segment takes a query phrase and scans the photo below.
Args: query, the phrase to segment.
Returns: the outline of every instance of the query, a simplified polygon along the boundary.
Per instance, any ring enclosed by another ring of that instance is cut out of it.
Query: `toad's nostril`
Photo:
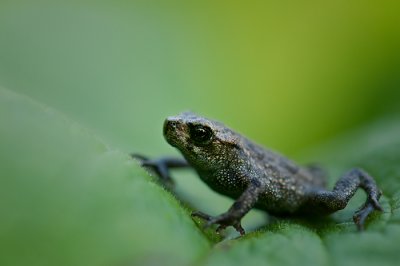
[[[170,130],[175,130],[177,126],[177,121],[171,120],[166,119],[164,123],[163,130],[164,135]]]

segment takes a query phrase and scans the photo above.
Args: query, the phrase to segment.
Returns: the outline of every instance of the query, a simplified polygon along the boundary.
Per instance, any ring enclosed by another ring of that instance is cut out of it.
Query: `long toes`
[[[143,161],[149,160],[148,159],[148,157],[138,154],[132,153],[130,154],[131,158],[136,159],[142,162]]]
[[[238,223],[232,226],[236,229],[236,231],[240,233],[240,235],[243,235],[241,236],[245,235],[245,231],[243,227],[242,227],[240,223]]]
[[[141,166],[146,167],[154,168],[156,169],[164,167],[163,164],[155,160],[147,159],[149,160],[145,159],[147,160],[141,160]]]
[[[200,211],[196,211],[191,213],[191,217],[197,217],[204,220],[209,221],[213,220],[212,219],[212,216],[211,216]]]
[[[371,204],[367,204],[366,206],[357,212],[356,213],[353,217],[353,219],[359,231],[363,231],[364,229],[364,227],[365,221],[369,214],[374,211],[375,207]]]
[[[139,155],[133,154],[135,155],[130,155],[135,159],[139,160],[140,165],[148,169],[155,174],[164,185],[168,188],[173,188],[174,184],[175,184],[172,178],[170,177],[168,167],[162,160],[155,160],[147,159],[146,157]]]
[[[135,159],[139,164],[140,166],[144,167],[148,166],[146,165],[149,160],[146,156],[144,156],[137,154],[130,154],[131,158]]]
[[[373,198],[372,197],[371,202],[372,204],[376,210],[383,211],[383,209],[378,200],[379,199]]]
[[[353,219],[359,231],[363,231],[365,222],[370,213],[372,213],[374,210],[383,211],[383,209],[379,202],[379,196],[377,197],[370,197],[364,205],[357,211],[353,217]]]
[[[240,235],[244,235],[245,231],[241,225],[240,220],[238,222],[236,219],[232,219],[229,215],[224,214],[214,217],[199,211],[196,211],[191,214],[192,217],[197,217],[202,219],[206,221],[204,228],[208,228],[215,224],[219,226],[217,228],[215,232],[220,233],[229,226],[233,226],[240,234]]]

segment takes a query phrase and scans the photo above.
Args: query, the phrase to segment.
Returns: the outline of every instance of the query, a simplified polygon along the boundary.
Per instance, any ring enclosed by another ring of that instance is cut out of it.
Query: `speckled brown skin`
[[[361,169],[353,169],[340,178],[332,191],[325,189],[325,180],[322,171],[315,167],[302,167],[283,156],[258,146],[246,138],[226,127],[221,123],[204,118],[191,113],[183,113],[177,116],[167,118],[164,124],[164,136],[168,143],[180,150],[185,159],[166,158],[151,160],[138,156],[144,166],[152,167],[163,180],[170,182],[169,169],[176,167],[191,167],[195,169],[203,181],[214,190],[236,200],[228,211],[218,216],[213,217],[201,212],[195,212],[191,215],[207,220],[207,226],[218,224],[217,232],[231,225],[241,234],[245,233],[241,225],[241,220],[253,207],[261,209],[275,215],[295,215],[311,213],[317,215],[332,213],[345,207],[358,188],[362,188],[367,194],[367,201],[353,217],[359,231],[363,229],[366,217],[374,210],[383,210],[378,202],[381,194],[373,178]]]

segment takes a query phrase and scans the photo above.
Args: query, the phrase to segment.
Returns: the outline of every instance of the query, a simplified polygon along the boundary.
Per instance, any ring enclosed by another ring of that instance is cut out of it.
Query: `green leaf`
[[[352,214],[366,197],[358,193],[346,209],[327,218],[302,220],[296,219],[264,221],[262,227],[252,232],[248,226],[248,234],[241,238],[230,238],[214,245],[191,218],[188,211],[168,192],[155,183],[150,176],[125,154],[113,148],[80,125],[70,120],[58,112],[27,97],[1,88],[0,93],[0,138],[1,181],[0,186],[0,234],[2,255],[0,261],[2,265],[101,265],[105,264],[176,265],[261,265],[378,265],[398,265],[398,245],[400,238],[400,125],[398,117],[386,118],[340,138],[314,152],[320,160],[330,166],[331,173],[337,176],[351,166],[363,167],[375,177],[384,194],[381,201],[385,213],[374,213],[368,221],[367,231],[358,233],[352,221]],[[212,238],[217,239],[210,229],[204,231]],[[331,176],[331,185],[338,178]]]
[[[240,240],[232,240],[221,244],[215,248],[205,263],[207,265],[261,265],[265,264],[270,265],[327,265],[329,262],[329,255],[320,237],[313,231],[304,227],[295,224],[279,223],[265,232],[253,233]]]
[[[363,167],[375,177],[384,193],[381,201],[386,212],[374,214],[368,221],[367,232],[357,233],[351,217],[366,196],[359,192],[346,209],[325,219],[295,220],[267,220],[264,213],[255,210],[246,215],[243,223],[249,235],[236,239],[237,233],[229,227],[226,240],[216,244],[223,237],[215,235],[212,229],[202,230],[191,219],[186,205],[213,214],[224,212],[233,201],[214,194],[191,172],[175,173],[179,198],[185,205],[155,183],[149,175],[126,155],[130,151],[158,155],[172,150],[161,138],[161,125],[165,116],[189,109],[223,121],[261,143],[292,154],[384,111],[399,109],[399,18],[395,1],[363,5],[361,13],[359,3],[332,2],[328,5],[261,1],[257,4],[228,4],[202,3],[201,7],[188,1],[173,5],[148,1],[114,1],[109,3],[86,1],[0,1],[0,83],[14,91],[0,89],[0,265],[243,265],[397,265],[399,260],[400,190],[400,116],[387,117],[336,140],[303,158],[325,163],[331,172],[331,187],[343,172],[354,166]]]
[[[125,154],[111,148],[79,125],[69,120],[55,111],[28,98],[0,88],[0,171],[1,175],[0,186],[0,248],[2,252],[0,259],[0,265],[134,265],[141,264],[186,265],[199,259],[209,247],[208,241],[192,221],[189,215],[170,194],[152,182],[147,174]]]

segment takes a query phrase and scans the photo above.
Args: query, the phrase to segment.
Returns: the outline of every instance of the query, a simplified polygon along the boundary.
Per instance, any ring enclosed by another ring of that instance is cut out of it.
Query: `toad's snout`
[[[164,136],[168,143],[174,146],[176,146],[181,140],[180,140],[182,136],[181,137],[184,128],[183,127],[183,123],[179,119],[172,117],[168,117],[164,122],[163,128],[163,132]]]
[[[176,128],[176,123],[175,121],[171,121],[167,119],[164,121],[163,128],[163,132],[164,136],[168,134],[168,133],[171,129]]]

